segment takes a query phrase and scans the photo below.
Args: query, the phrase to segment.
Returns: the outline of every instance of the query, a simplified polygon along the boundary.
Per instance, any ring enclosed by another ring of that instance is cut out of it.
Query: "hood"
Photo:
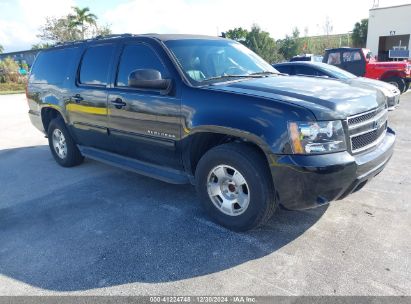
[[[360,77],[356,78],[347,80],[347,83],[354,86],[363,87],[371,87],[377,89],[382,90],[384,94],[388,97],[390,97],[396,95],[400,95],[400,90],[394,86],[386,82],[368,78]]]
[[[370,88],[353,87],[344,82],[326,79],[321,79],[313,77],[293,76],[272,76],[272,77],[249,79],[236,82],[226,83],[219,83],[208,87],[209,89],[240,94],[245,94],[275,100],[279,100],[307,108],[312,111],[316,118],[319,120],[344,119],[352,115],[364,112],[383,105],[385,102],[385,97],[380,91]]]

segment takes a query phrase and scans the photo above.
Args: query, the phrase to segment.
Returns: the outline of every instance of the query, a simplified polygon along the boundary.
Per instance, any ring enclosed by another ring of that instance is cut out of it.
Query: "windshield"
[[[253,52],[241,44],[230,40],[186,39],[188,40],[173,40],[164,42],[174,55],[183,71],[193,84],[203,84],[211,82],[225,81],[229,78],[256,77],[259,75],[279,73],[269,64]]]
[[[374,55],[373,54],[370,50],[366,49],[363,49],[363,51],[364,55],[367,60],[371,60],[374,59]]]
[[[357,78],[357,76],[351,73],[332,65],[326,64],[321,64],[321,67],[339,79],[350,79]]]

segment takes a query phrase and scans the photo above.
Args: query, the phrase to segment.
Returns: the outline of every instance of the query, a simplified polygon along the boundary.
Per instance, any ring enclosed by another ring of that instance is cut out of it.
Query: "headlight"
[[[343,127],[341,121],[322,121],[320,122],[289,122],[288,125],[292,149],[295,154],[308,154],[337,152],[346,150],[346,142]]]

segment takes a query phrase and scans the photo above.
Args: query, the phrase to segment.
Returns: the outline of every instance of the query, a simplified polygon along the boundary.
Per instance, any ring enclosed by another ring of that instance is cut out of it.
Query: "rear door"
[[[180,113],[181,101],[175,92],[168,95],[162,95],[160,91],[136,89],[128,86],[128,78],[131,72],[140,69],[153,69],[159,71],[164,79],[170,79],[170,74],[157,53],[149,44],[134,41],[123,45],[120,54],[115,77],[108,96],[109,126],[110,137],[112,142],[111,151],[131,158],[150,163],[177,169],[181,169],[182,163],[181,157],[176,149],[176,141],[180,139],[181,133],[181,126]]]
[[[359,50],[347,50],[342,52],[342,68],[347,71],[357,76],[361,76],[361,77],[365,75],[365,59],[363,53]]]
[[[84,50],[77,73],[76,82],[72,90],[69,102],[67,108],[73,131],[79,144],[102,149],[108,148],[108,134],[107,130],[108,126],[107,103],[107,85],[109,81],[111,68],[113,63],[116,48],[116,44],[112,43],[107,43],[89,46]]]

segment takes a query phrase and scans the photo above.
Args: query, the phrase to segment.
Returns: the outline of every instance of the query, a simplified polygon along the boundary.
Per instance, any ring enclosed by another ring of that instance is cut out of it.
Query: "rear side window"
[[[114,55],[115,45],[111,44],[104,44],[106,45],[93,46],[87,49],[83,56],[80,71],[79,81],[81,84],[103,86],[107,84],[107,82],[109,71],[110,63]]]
[[[329,64],[336,65],[342,64],[341,63],[340,52],[332,52],[330,53],[329,54],[327,63]]]
[[[158,70],[161,74],[163,78],[167,77],[165,68],[159,58],[156,54],[149,46],[142,44],[138,44],[134,45],[126,45],[122,53],[120,63],[118,68],[118,72],[116,85],[119,87],[128,87],[128,78],[131,72],[138,69],[153,69]]]
[[[31,71],[30,78],[30,83],[60,84],[69,76],[69,70],[71,66],[73,66],[76,55],[78,51],[78,48],[67,48],[65,49],[60,49],[42,52],[39,54]]]

